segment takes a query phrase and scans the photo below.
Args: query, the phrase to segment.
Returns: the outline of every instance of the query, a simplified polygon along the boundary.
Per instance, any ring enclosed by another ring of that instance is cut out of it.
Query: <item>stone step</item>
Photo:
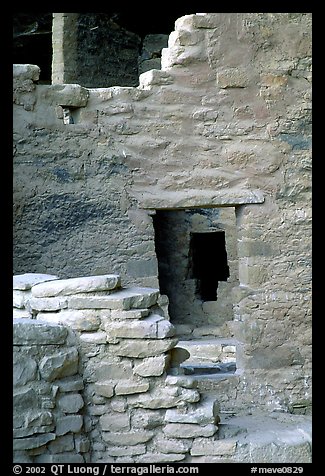
[[[78,296],[72,296],[68,301],[68,308],[73,309],[100,309],[121,310],[126,311],[132,309],[143,309],[148,308],[156,304],[160,293],[158,289],[153,288],[132,287],[121,289],[106,295],[94,295],[88,296],[84,293]]]

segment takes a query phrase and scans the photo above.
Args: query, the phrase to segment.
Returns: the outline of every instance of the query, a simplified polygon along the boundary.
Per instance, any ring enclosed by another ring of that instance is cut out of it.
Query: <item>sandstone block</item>
[[[68,307],[72,309],[101,309],[122,310],[126,311],[132,308],[140,309],[152,307],[157,301],[159,294],[158,290],[151,288],[141,288],[134,287],[120,290],[105,296],[75,296],[70,298],[69,301]]]
[[[110,338],[119,337],[128,338],[155,338],[162,339],[168,337],[172,337],[175,333],[174,326],[168,321],[158,314],[151,314],[150,316],[145,318],[140,321],[124,321],[110,322],[105,325],[106,332]]]
[[[110,315],[111,319],[123,320],[128,319],[141,319],[149,315],[149,309],[137,309],[135,310],[131,309],[133,310],[122,311],[124,310],[112,310]]]
[[[139,87],[142,88],[146,89],[154,85],[158,85],[171,84],[174,80],[172,76],[168,72],[157,69],[152,69],[143,73],[139,76]]]
[[[128,406],[125,398],[123,397],[117,397],[112,400],[111,403],[111,408],[113,411],[122,413],[126,411]]]
[[[176,331],[175,327],[168,320],[164,319],[157,323],[157,338],[159,339],[163,339],[168,337],[172,337],[175,335]]]
[[[53,417],[52,412],[46,410],[42,410],[38,409],[38,400],[34,398],[30,401],[28,401],[28,398],[25,398],[25,403],[17,402],[17,407],[15,406],[18,410],[14,415],[13,421],[13,425],[15,429],[20,428],[29,429],[31,430],[29,434],[38,433],[37,428],[40,429],[39,433],[44,433],[44,428],[52,426],[53,421]],[[25,394],[24,397],[26,397],[26,393],[29,391],[34,391],[31,389],[24,389]]]
[[[155,315],[151,315],[146,318],[139,321],[131,320],[133,321],[120,321],[110,322],[106,327],[109,337],[137,338],[143,339],[150,338],[157,338],[157,322],[163,319],[161,316]]]
[[[22,386],[36,378],[37,368],[37,364],[35,360],[23,354],[19,354],[14,351],[13,358],[13,386]]]
[[[188,377],[183,375],[177,376],[171,375],[167,375],[166,379],[165,381],[167,385],[178,386],[189,389],[194,389],[198,387],[198,381],[192,378],[193,377]]]
[[[157,436],[159,437],[155,440],[155,444],[158,451],[162,453],[184,453],[188,452],[193,442],[187,439],[165,438],[162,436]]]
[[[216,425],[210,424],[202,426],[188,423],[180,424],[175,423],[171,423],[166,425],[163,429],[164,434],[169,437],[176,438],[195,438],[199,436],[209,437],[214,435],[218,429]]]
[[[118,432],[107,432],[103,431],[102,434],[103,440],[107,443],[117,446],[133,446],[144,443],[150,440],[154,435],[154,433],[150,431],[142,431],[138,431]]]
[[[124,381],[120,381],[116,384],[115,391],[116,395],[126,395],[139,393],[143,393],[148,391],[150,386],[148,382],[134,382],[130,380],[126,380]]]
[[[205,438],[195,438],[190,452],[194,456],[202,456],[206,455],[219,456],[232,456],[235,452],[237,443],[236,440],[216,440]]]
[[[150,357],[143,359],[141,363],[134,365],[133,372],[138,375],[143,377],[158,376],[162,375],[166,369],[168,365],[170,359],[168,355],[163,355],[163,354],[156,357]]]
[[[172,66],[177,65],[187,66],[193,63],[207,60],[206,59],[206,52],[203,48],[201,44],[191,46],[175,46],[168,48],[163,48],[161,54],[161,66],[163,70],[169,70]]]
[[[78,370],[78,364],[79,358],[77,349],[73,348],[68,350],[64,350],[51,356],[46,356],[40,361],[39,368],[42,378],[50,382],[56,379],[76,374]]]
[[[223,14],[213,13],[195,13],[197,14],[185,15],[179,18],[175,22],[175,31],[182,30],[191,31],[199,29],[213,29],[218,27],[224,21]]]
[[[73,435],[69,434],[57,438],[53,441],[51,441],[48,445],[50,452],[55,454],[62,453],[70,451],[73,451],[75,448]]]
[[[77,84],[52,84],[47,91],[47,98],[51,100],[52,104],[69,107],[85,107],[88,101],[89,93],[87,89],[82,87]]]
[[[119,275],[101,275],[95,276],[73,278],[56,280],[37,284],[32,287],[32,295],[35,297],[51,297],[61,295],[68,295],[91,292],[112,290],[120,286],[121,281]]]
[[[185,409],[170,409],[166,411],[165,418],[165,422],[180,423],[193,423],[202,425],[206,425],[211,423],[215,425],[219,417],[220,407],[217,401],[211,398],[207,398],[204,400],[200,401],[197,405],[186,411]]]
[[[103,380],[118,379],[116,380],[132,378],[133,374],[132,365],[130,361],[126,360],[122,362],[103,362],[97,366],[95,368],[96,381],[102,382]]]
[[[39,66],[30,64],[14,64],[13,67],[13,78],[18,78],[21,80],[27,80],[38,81],[40,73],[40,69]]]
[[[126,413],[113,413],[106,415],[102,415],[99,420],[101,427],[103,431],[117,432],[130,429],[130,416]]]
[[[14,439],[13,444],[13,449],[16,450],[20,450],[37,448],[42,446],[55,439],[56,435],[53,433],[49,433],[26,438],[24,438]]]
[[[59,323],[67,325],[75,330],[82,331],[95,331],[99,328],[101,321],[96,312],[97,311],[90,310],[84,309],[86,310],[64,310],[58,313],[57,313],[56,317]],[[40,318],[44,319],[43,314]]]
[[[85,343],[98,344],[106,344],[107,336],[108,335],[104,332],[83,332],[80,336],[80,341]]]
[[[31,319],[32,315],[27,309],[23,309],[13,308],[13,319]]]
[[[85,453],[89,452],[90,446],[90,442],[88,438],[81,436],[75,436],[74,439],[75,444],[75,448],[78,453]]]
[[[200,43],[204,40],[204,33],[201,31],[189,31],[182,29],[180,30],[176,30],[170,33],[168,41],[168,47],[170,48],[184,46],[193,46]]]
[[[48,298],[33,298],[29,299],[28,304],[27,303],[29,309],[37,311],[54,311],[67,308],[68,306],[68,302],[66,298],[64,297],[50,297]]]
[[[100,416],[107,413],[108,409],[107,405],[101,405],[97,404],[92,406],[90,405],[88,405],[88,411],[90,415],[96,416]]]
[[[112,381],[104,381],[100,382],[96,382],[95,385],[95,390],[97,394],[105,397],[108,398],[112,397],[114,394],[114,390],[116,383]]]
[[[34,273],[24,273],[26,274],[22,274],[13,276],[13,289],[16,290],[23,290],[25,291],[31,289],[34,285],[48,281],[59,279],[59,277],[55,275],[44,274]]]
[[[31,291],[13,290],[13,307],[16,308],[23,309],[28,301],[31,295]]]
[[[55,431],[55,424],[50,424],[52,425],[35,426],[27,428],[23,428],[13,429],[13,437],[16,438],[21,438],[30,436],[43,433],[50,433]]]
[[[71,393],[62,396],[57,400],[57,404],[60,410],[65,413],[76,413],[84,406],[84,402],[82,397],[80,394],[76,393]]]
[[[83,379],[81,377],[77,376],[71,376],[73,377],[68,377],[61,380],[56,380],[55,385],[59,388],[60,392],[69,392],[82,390],[84,387]]]
[[[160,411],[156,409],[154,410],[136,408],[138,409],[133,409],[131,420],[131,424],[132,428],[153,429],[163,424],[164,410]]]
[[[74,433],[78,433],[81,429],[83,424],[83,417],[80,415],[70,415],[58,418],[57,417],[56,426],[56,433],[58,436],[65,435],[65,434],[70,432]]]
[[[64,344],[68,333],[68,331],[64,326],[54,325],[31,319],[15,319],[13,329],[13,345],[37,345],[60,344]]]
[[[199,401],[200,397],[200,392],[193,390],[188,390],[176,388],[168,387],[163,388],[157,388],[149,392],[143,394],[139,394],[139,396],[132,396],[128,397],[128,400],[132,406],[139,408],[151,409],[168,408],[174,407],[185,402],[189,403],[193,403]]]

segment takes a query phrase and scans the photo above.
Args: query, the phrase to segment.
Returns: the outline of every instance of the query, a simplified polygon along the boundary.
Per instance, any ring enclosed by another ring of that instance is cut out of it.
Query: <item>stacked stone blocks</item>
[[[174,350],[177,343],[174,326],[170,323],[167,309],[168,299],[153,288],[122,287],[119,275],[106,275],[61,279],[53,275],[25,274],[14,277],[14,366],[15,385],[14,396],[16,460],[39,462],[161,462],[194,461],[197,456],[221,456],[235,453],[236,441],[218,441],[219,404],[214,398],[202,396],[197,389],[197,381],[182,374]]]

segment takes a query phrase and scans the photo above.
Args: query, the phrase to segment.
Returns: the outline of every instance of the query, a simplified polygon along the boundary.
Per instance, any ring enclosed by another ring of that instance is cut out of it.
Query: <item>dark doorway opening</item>
[[[196,233],[191,233],[189,259],[189,277],[197,280],[197,296],[204,301],[213,301],[217,300],[217,289],[219,281],[227,281],[229,275],[229,267],[227,262],[227,258],[225,238],[225,232],[220,231],[216,232]]]
[[[170,211],[157,210],[153,218],[153,223],[155,231],[155,246],[158,263],[158,275],[160,292],[167,295],[170,302],[169,311],[173,322],[204,322],[207,318],[202,305],[206,302],[217,301],[217,290],[219,281],[227,282],[230,275],[227,256],[225,230],[216,229],[219,219],[220,212],[217,208],[216,209],[170,210]],[[223,305],[220,301],[220,311]]]

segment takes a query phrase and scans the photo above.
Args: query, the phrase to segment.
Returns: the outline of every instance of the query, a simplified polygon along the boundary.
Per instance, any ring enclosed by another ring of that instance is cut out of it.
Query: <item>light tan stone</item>
[[[116,275],[102,275],[98,276],[91,276],[76,278],[54,280],[37,284],[32,287],[32,295],[35,297],[49,297],[61,295],[69,295],[79,293],[112,290],[120,286],[120,276]]]
[[[216,432],[218,428],[212,424],[202,425],[204,426],[188,423],[179,424],[177,423],[171,423],[166,425],[163,429],[164,434],[169,437],[176,438],[195,438],[200,436],[209,437],[213,436]]]
[[[102,415],[99,420],[101,427],[103,431],[117,432],[127,430],[131,429],[130,428],[130,416],[126,413],[112,413],[110,414]]]
[[[102,381],[100,382],[96,382],[95,385],[95,390],[97,394],[108,398],[112,397],[114,394],[114,390],[116,383],[113,381]]]
[[[134,446],[149,441],[153,437],[154,433],[149,431],[143,431],[139,431],[117,432],[109,432],[103,431],[102,434],[103,440],[107,443],[117,446]]]
[[[236,444],[237,444],[236,440],[216,440],[205,438],[195,438],[190,452],[194,456],[202,456],[206,455],[219,456],[230,456],[234,455],[236,448]]]
[[[160,355],[156,357],[150,357],[143,359],[141,363],[134,365],[133,372],[138,375],[143,377],[158,376],[162,375],[166,369],[168,365],[170,358],[168,355]]]
[[[130,380],[126,380],[124,381],[120,381],[116,384],[115,391],[116,395],[127,395],[147,392],[149,389],[149,382],[137,382]]]
[[[179,339],[174,339],[157,340],[147,339],[145,341],[145,346],[143,340],[139,339],[129,339],[122,341],[118,344],[110,345],[109,350],[115,355],[127,357],[143,358],[147,357],[156,356],[165,353],[176,345]]]
[[[28,300],[28,305],[27,303],[28,308],[34,311],[54,311],[64,309],[68,307],[68,302],[66,298],[64,297],[49,297],[47,298],[32,298]]]

